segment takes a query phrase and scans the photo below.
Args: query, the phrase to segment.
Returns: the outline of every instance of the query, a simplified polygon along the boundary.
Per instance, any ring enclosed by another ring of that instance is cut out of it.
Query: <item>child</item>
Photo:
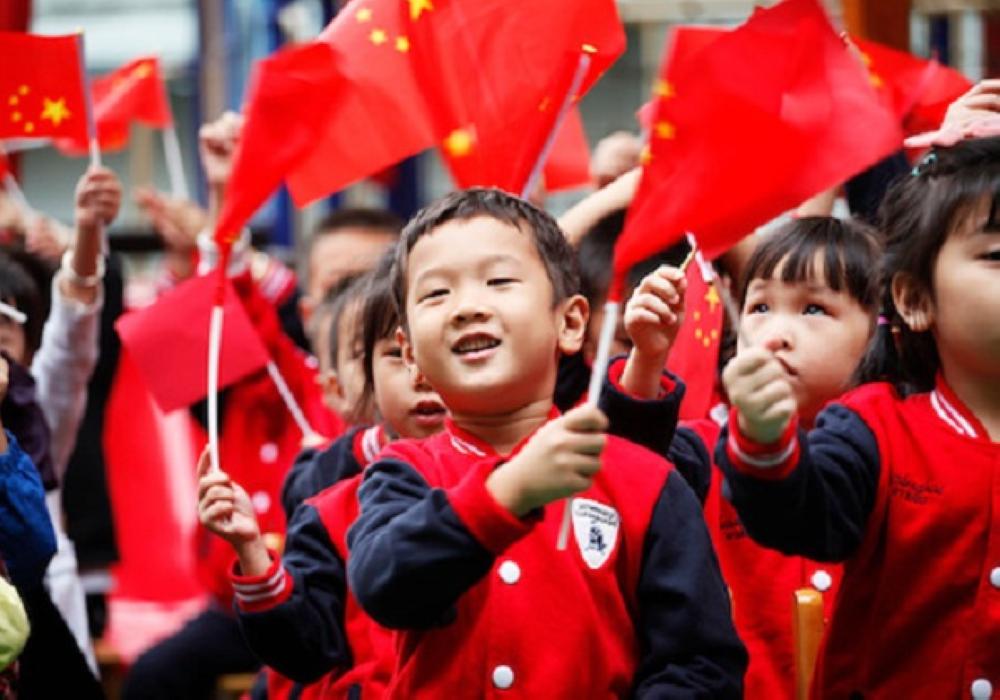
[[[846,390],[875,324],[878,301],[877,282],[871,271],[878,264],[880,248],[872,231],[862,224],[823,217],[797,219],[765,237],[750,258],[740,292],[742,333],[758,342],[780,345],[782,359],[795,373],[795,387],[804,423],[810,424],[820,407]],[[708,419],[681,424],[669,454],[705,503],[705,517],[733,599],[735,624],[751,655],[745,690],[747,698],[795,698],[792,626],[792,596],[796,589],[812,586],[826,593],[827,612],[831,609],[840,568],[766,550],[749,540],[724,492],[721,476],[708,457],[726,420],[722,411],[718,421]],[[657,396],[662,368],[679,325],[682,275],[672,268],[663,268],[642,281],[626,308],[625,323],[636,344],[629,361],[613,363],[608,371],[613,384],[603,400],[611,412],[623,402],[619,392],[650,400],[631,420],[618,422],[630,432],[622,434],[661,452],[670,438],[670,430],[642,435],[634,426],[667,425],[675,415],[677,398]]]
[[[996,602],[1000,581],[996,538],[998,494],[994,477],[1000,458],[1000,223],[994,218],[1000,182],[1000,138],[968,141],[934,151],[888,193],[881,215],[888,242],[883,271],[885,325],[880,325],[862,369],[862,378],[885,380],[859,387],[821,411],[810,434],[797,429],[807,410],[797,390],[801,379],[777,340],[754,334],[723,374],[735,413],[716,450],[736,508],[750,536],[766,546],[823,560],[847,562],[840,594],[814,680],[814,696],[839,698],[990,697],[1000,685],[1000,619]]]
[[[364,300],[359,313],[364,385],[361,401],[374,403],[380,424],[347,432],[307,468],[309,474],[300,474],[296,486],[306,504],[289,514],[288,537],[282,559],[272,558],[266,553],[244,491],[225,475],[208,473],[205,457],[200,466],[200,512],[203,524],[234,544],[240,560],[239,575],[233,575],[240,624],[256,655],[280,672],[299,682],[314,683],[308,689],[325,697],[351,697],[352,688],[363,689],[362,697],[378,697],[385,686],[388,672],[375,673],[377,658],[391,656],[389,633],[373,624],[345,591],[346,530],[357,514],[357,493],[361,472],[386,443],[399,437],[420,438],[441,430],[445,410],[439,398],[418,375],[410,374],[403,364],[395,335],[399,322],[393,303],[388,272],[393,258],[389,256],[365,279],[361,289]],[[270,686],[272,693],[283,684],[272,674]],[[304,483],[318,488],[312,493],[303,492]],[[319,494],[321,487],[336,482],[335,486]],[[316,679],[329,671],[330,675],[317,683]],[[255,570],[256,556],[263,562]],[[286,483],[285,496],[293,489]]]
[[[361,514],[349,533],[348,579],[360,604],[377,622],[400,630],[390,698],[478,696],[501,690],[518,697],[739,696],[746,659],[729,616],[729,603],[695,498],[669,464],[643,449],[604,434],[606,419],[597,409],[584,405],[560,417],[551,409],[559,356],[581,349],[588,308],[580,294],[572,252],[554,220],[528,203],[495,190],[470,190],[449,195],[421,211],[405,228],[393,272],[404,358],[428,378],[452,413],[444,432],[424,441],[400,441],[388,447],[367,473],[359,492]],[[555,549],[565,498],[573,495],[573,539],[567,552]]]

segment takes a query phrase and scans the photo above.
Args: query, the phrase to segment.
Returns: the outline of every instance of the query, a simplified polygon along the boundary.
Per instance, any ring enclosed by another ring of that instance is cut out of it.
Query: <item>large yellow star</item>
[[[417,20],[424,11],[434,11],[432,0],[408,0],[411,20]]]
[[[62,121],[69,118],[71,114],[65,103],[65,98],[60,98],[57,100],[51,100],[47,98],[43,98],[43,110],[41,115],[41,119],[46,119],[52,122],[54,126],[58,127]]]
[[[454,157],[462,157],[468,155],[472,150],[474,142],[474,135],[469,130],[460,128],[453,131],[444,141],[444,147],[449,154]]]

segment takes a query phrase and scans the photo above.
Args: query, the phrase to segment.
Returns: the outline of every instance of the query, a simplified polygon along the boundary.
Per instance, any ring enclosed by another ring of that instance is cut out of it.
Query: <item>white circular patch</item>
[[[277,460],[279,453],[279,449],[277,444],[273,442],[268,442],[261,445],[259,452],[260,460],[266,464],[272,464]]]
[[[509,689],[514,684],[514,673],[511,667],[506,665],[499,665],[493,670],[492,679],[494,686],[502,690]]]
[[[271,508],[271,497],[267,492],[261,491],[257,491],[251,497],[251,501],[255,511],[259,514],[264,514]]]
[[[822,593],[828,591],[831,587],[833,582],[830,574],[824,570],[816,570],[811,578],[812,586],[818,591]]]
[[[498,573],[502,581],[510,585],[517,583],[521,575],[521,570],[518,564],[513,561],[507,560],[502,563],[498,569]]]

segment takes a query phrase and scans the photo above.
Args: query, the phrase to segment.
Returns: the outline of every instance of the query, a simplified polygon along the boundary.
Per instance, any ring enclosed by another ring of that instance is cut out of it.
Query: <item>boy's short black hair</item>
[[[399,217],[387,210],[374,208],[357,207],[338,209],[328,214],[319,221],[314,228],[314,238],[333,233],[340,229],[347,228],[363,228],[390,233],[398,235],[402,228],[403,223]]]
[[[405,325],[406,268],[409,254],[418,240],[449,221],[488,217],[513,226],[530,235],[553,288],[553,303],[557,303],[579,292],[580,282],[576,256],[554,218],[529,202],[497,189],[475,188],[454,192],[439,199],[420,210],[404,227],[392,267],[392,291],[401,322]]]
[[[47,314],[47,309],[37,276],[32,274],[28,267],[12,253],[0,250],[0,300],[12,305],[27,316],[24,328],[26,347],[29,356],[34,354],[40,346],[42,331]]]
[[[832,217],[803,217],[789,222],[768,235],[758,244],[750,258],[744,271],[739,293],[740,305],[744,304],[750,282],[756,279],[771,279],[780,266],[782,282],[800,282],[819,279],[815,258],[819,252],[823,257],[823,282],[835,291],[844,291],[869,313],[875,315],[879,304],[879,281],[877,272],[882,250],[881,240],[874,228],[855,220],[843,220]]]
[[[626,216],[626,209],[622,208],[609,213],[595,223],[581,239],[577,253],[579,262],[581,285],[581,293],[586,297],[592,308],[603,301],[607,295],[612,275],[612,263],[615,245],[624,228]],[[629,270],[625,284],[629,288],[634,287],[647,275],[663,264],[678,266],[686,256],[690,248],[684,240],[670,248],[659,252],[639,262]]]

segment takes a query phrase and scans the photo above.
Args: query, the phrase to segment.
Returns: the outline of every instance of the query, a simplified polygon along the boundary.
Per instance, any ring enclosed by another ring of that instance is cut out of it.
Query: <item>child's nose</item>
[[[791,325],[778,319],[770,321],[759,333],[757,340],[764,347],[772,351],[793,349],[794,343],[794,330]]]
[[[474,321],[481,321],[486,320],[491,316],[488,308],[477,299],[471,296],[466,296],[459,300],[452,315],[452,321],[460,326]]]

